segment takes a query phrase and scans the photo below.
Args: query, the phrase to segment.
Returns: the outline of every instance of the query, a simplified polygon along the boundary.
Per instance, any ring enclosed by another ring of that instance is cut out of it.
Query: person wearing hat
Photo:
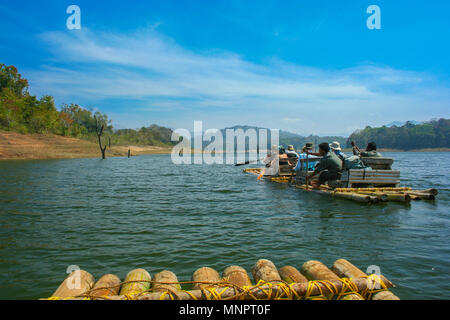
[[[293,145],[289,145],[287,150],[286,153],[288,157],[289,158],[293,158],[298,159],[299,157],[298,153],[295,150]]]
[[[268,154],[264,159],[263,162],[265,164],[265,168],[261,171],[261,173],[258,177],[258,181],[264,175],[270,175],[274,176],[278,175],[279,169],[279,147],[276,145],[272,145],[271,151]]]
[[[302,151],[305,150],[313,150],[314,148],[314,147],[313,143],[307,142],[309,143],[306,143],[302,150]]]
[[[354,155],[358,155],[361,157],[382,157],[382,155],[378,152],[376,151],[377,149],[376,143],[374,142],[369,142],[367,146],[365,151],[361,151],[352,140],[351,144],[353,148],[353,153]]]
[[[311,183],[312,187],[316,189],[320,187],[320,185],[328,181],[328,182],[340,179],[342,168],[342,162],[340,158],[333,152],[332,152],[328,143],[321,143],[319,146],[319,152],[322,157],[318,165],[315,169],[311,176],[319,175],[318,177],[318,181],[312,181]]]
[[[347,156],[343,153],[339,142],[335,141],[330,144],[330,146],[331,150],[342,160],[344,160],[346,157]]]
[[[295,164],[295,160],[296,162],[298,158],[298,156],[294,150],[292,145],[291,144],[288,148],[288,150],[287,152],[283,146],[280,146],[279,151],[280,166],[281,165],[288,165],[292,168]],[[291,148],[291,151],[289,151],[289,148]],[[294,154],[291,153],[294,152]]]
[[[307,151],[309,154],[313,154],[311,152],[313,149],[313,144],[311,143],[306,143],[302,149],[302,152],[298,155],[298,159],[299,159],[295,168],[294,167],[294,171],[299,171],[301,167],[301,159],[306,159],[308,155]],[[314,162],[310,162],[308,170],[310,170],[314,169]]]

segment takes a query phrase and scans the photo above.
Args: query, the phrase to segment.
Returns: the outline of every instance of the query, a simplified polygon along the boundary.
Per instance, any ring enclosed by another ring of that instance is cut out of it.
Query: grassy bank
[[[90,158],[102,157],[97,143],[79,139],[49,134],[21,134],[14,132],[4,131],[0,131],[0,160],[19,160],[42,159]],[[129,147],[133,156],[145,154],[167,154],[171,152],[171,148],[167,147],[143,146],[114,146],[107,150],[107,157],[114,157],[127,156]]]

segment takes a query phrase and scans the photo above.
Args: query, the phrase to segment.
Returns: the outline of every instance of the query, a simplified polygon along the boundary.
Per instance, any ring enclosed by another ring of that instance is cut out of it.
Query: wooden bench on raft
[[[361,157],[362,162],[363,161],[366,166],[370,167],[375,170],[390,170],[392,169],[392,165],[394,161],[392,158],[376,157]]]
[[[377,170],[355,169],[350,169],[350,170],[343,172],[341,178],[341,182],[343,185],[351,188],[355,185],[371,185],[375,187],[381,186],[392,187],[398,187],[400,184],[400,170]]]

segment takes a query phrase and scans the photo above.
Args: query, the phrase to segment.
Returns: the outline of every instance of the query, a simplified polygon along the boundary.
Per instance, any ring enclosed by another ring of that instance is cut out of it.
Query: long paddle
[[[235,166],[239,166],[246,165],[248,164],[257,162],[259,160],[253,160],[251,161],[247,161],[243,163],[239,163],[235,164]]]
[[[293,171],[290,177],[289,182],[290,183],[292,183],[292,180],[295,173],[295,167],[294,165]],[[301,161],[300,157],[298,157],[297,163],[298,165],[298,161]]]
[[[265,160],[263,159],[257,159],[259,160],[254,160],[246,161],[243,163],[239,163],[235,164],[235,166],[239,166],[246,165],[257,162],[261,160]]]
[[[309,162],[309,153],[307,153],[306,160],[306,175],[305,179],[306,185],[306,190],[308,190],[309,179],[308,178]]]

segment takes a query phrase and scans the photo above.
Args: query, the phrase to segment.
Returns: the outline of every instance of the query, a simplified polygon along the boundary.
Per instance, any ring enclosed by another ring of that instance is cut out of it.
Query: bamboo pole
[[[366,191],[377,192],[396,191],[412,191],[412,188],[408,187],[396,187],[398,188],[390,187],[382,187],[378,188],[336,188],[335,191],[342,192],[351,192]]]
[[[129,272],[125,278],[124,282],[130,282],[123,285],[120,292],[121,295],[132,295],[141,293],[150,289],[151,275],[144,269],[136,269]],[[131,282],[133,281],[145,281],[143,282]]]
[[[313,260],[311,260],[306,262],[302,265],[301,272],[307,279],[312,280],[339,280],[339,277],[325,266],[322,262]]]
[[[406,193],[412,197],[416,197],[422,200],[435,200],[435,195],[434,195],[430,193],[412,192],[408,192]]]
[[[304,263],[302,267],[301,271],[308,279],[313,280],[331,280],[338,281],[339,277],[327,267],[322,263],[318,261],[311,260]],[[344,300],[364,300],[358,295],[354,294],[350,294],[343,297]]]
[[[66,279],[64,280],[53,294],[52,297],[67,298],[82,295],[89,291],[94,285],[95,281],[94,277],[89,273],[83,270],[76,270],[66,277]]]
[[[291,284],[290,287],[299,297],[304,297],[308,291],[309,288],[310,292],[310,296],[317,296],[321,294],[329,295],[336,294],[335,289],[339,292],[348,292],[349,288],[340,280],[329,280],[329,284],[320,282],[316,282],[314,286],[309,286],[309,282],[297,283]],[[272,299],[284,292],[279,284],[273,284],[256,287],[244,294],[242,298],[246,300],[261,299]],[[189,291],[181,291],[177,292],[177,297],[182,300],[206,300],[207,298],[202,290],[193,290]],[[362,292],[368,288],[372,288],[373,284],[373,281],[366,278],[354,278],[352,281],[358,292]],[[221,292],[221,300],[228,300],[236,297],[237,291],[234,287],[219,287],[216,291]],[[161,293],[145,293],[138,297],[139,300],[169,300],[172,298],[168,295],[161,296]],[[126,296],[116,296],[111,298],[111,300],[125,300]]]
[[[291,266],[285,266],[278,270],[282,280],[290,284],[293,283],[301,283],[308,282],[308,279],[298,271],[295,267]]]
[[[100,297],[105,297],[114,296],[118,295],[120,287],[121,282],[120,278],[115,275],[111,274],[106,274],[101,277],[96,283],[92,289],[89,293],[91,296]]]
[[[415,190],[415,192],[423,193],[428,194],[434,195],[434,196],[438,195],[438,190],[437,190],[433,188],[429,188],[431,189],[421,190]]]
[[[286,295],[286,285],[275,280],[273,283],[249,288],[244,292],[236,289],[234,286],[221,286],[216,288],[216,292],[220,292],[220,300],[238,299],[236,298],[249,300],[258,299],[271,299],[283,297],[288,298]],[[334,295],[338,293],[342,293],[349,292],[350,288],[339,279],[328,280],[328,283],[320,282],[316,282],[312,286],[310,282],[297,282],[291,283],[289,287],[299,298],[304,297],[309,291],[309,296],[328,295]],[[164,292],[147,292],[133,297],[139,300],[171,300],[174,298],[182,300],[204,300],[218,297],[211,296],[207,291],[210,289],[206,288],[205,290],[177,291],[175,295],[164,294]],[[351,280],[359,293],[369,288],[373,288],[373,281],[366,277],[362,278],[354,278]],[[116,296],[109,296],[107,300],[128,300],[131,294],[133,298],[132,292],[123,291],[127,294],[122,294],[123,289],[120,295]],[[79,294],[75,292],[71,292],[63,297],[72,300],[81,300],[86,292],[82,292]],[[131,275],[142,273],[143,268],[130,272],[125,279],[135,279],[130,281],[140,281]],[[387,287],[391,288],[393,284],[388,281],[384,281]],[[92,299],[101,298],[91,294]],[[148,281],[149,274],[147,278],[142,281]],[[142,282],[143,284],[148,284],[148,282]]]
[[[178,285],[178,280],[176,275],[172,272],[167,270],[163,270],[155,275],[153,280],[152,291],[155,292],[174,291],[181,290],[181,287],[179,283]],[[160,282],[162,283],[157,283]]]
[[[266,281],[281,281],[281,278],[276,267],[273,263],[272,261],[265,259],[261,259],[256,262],[256,263],[252,269],[252,274],[254,278],[255,283],[257,283],[261,280]]]
[[[333,265],[332,269],[338,276],[347,277],[358,278],[367,276],[367,274],[362,271],[347,260],[345,259],[338,259]],[[395,285],[388,279],[383,275],[379,276],[385,285],[390,288],[395,287]]]
[[[356,193],[337,192],[333,192],[332,195],[339,198],[354,200],[355,201],[368,203],[373,201],[374,199],[367,195],[364,195]]]
[[[368,275],[345,259],[340,259],[335,261],[332,267],[332,271],[336,273],[339,277],[356,278],[360,278]],[[372,300],[401,300],[390,291],[382,291],[374,294],[373,293]],[[392,287],[394,285],[388,280],[384,276],[380,275],[381,279],[386,286]]]
[[[411,197],[408,192],[404,192],[400,193],[400,191],[374,191],[358,190],[356,191],[352,191],[357,193],[358,194],[371,196],[375,196],[381,201],[387,201],[406,202],[410,202],[412,198]],[[351,192],[344,192],[340,191],[335,193],[344,194],[355,194]]]
[[[389,194],[402,194],[409,195],[411,198],[411,200],[417,199],[422,200],[435,200],[435,195],[431,193],[425,193],[426,190],[422,191],[419,191],[414,190],[410,191],[403,191],[399,192],[391,191],[387,191],[384,193]]]
[[[386,202],[388,201],[388,197],[386,193],[376,192],[365,191],[361,191],[357,193],[360,194],[367,195],[371,196],[376,197],[378,201],[382,202]]]
[[[411,196],[407,194],[395,194],[387,193],[387,196],[389,201],[393,201],[407,203],[411,201]]]
[[[211,268],[207,267],[203,267],[198,269],[193,273],[192,277],[192,281],[199,282],[220,282],[220,276],[217,271]],[[212,286],[211,284],[200,284],[196,283],[193,287],[193,290],[202,289],[209,287],[213,287]]]
[[[249,276],[246,270],[243,268],[239,266],[230,266],[225,269],[222,276],[224,280],[233,284],[240,287],[251,286],[252,284]]]
[[[337,197],[338,198],[353,200],[359,202],[368,203],[373,201],[377,201],[375,199],[368,195],[363,195],[355,193],[343,192],[339,192],[323,189],[309,189],[304,185],[299,185],[301,186],[296,186],[296,187],[304,190],[321,194],[325,194]]]

